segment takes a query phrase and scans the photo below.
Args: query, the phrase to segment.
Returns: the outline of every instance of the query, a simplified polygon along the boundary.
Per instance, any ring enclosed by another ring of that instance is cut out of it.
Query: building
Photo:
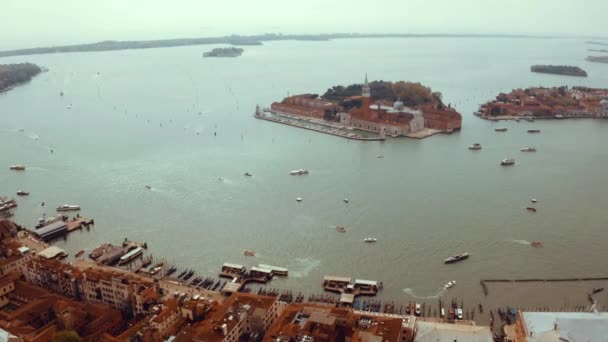
[[[490,328],[486,326],[481,326],[461,324],[441,323],[416,321],[416,335],[414,341],[417,342],[452,342],[456,341],[479,342],[494,342]]]
[[[181,324],[182,321],[180,311],[177,304],[177,299],[172,298],[165,301],[162,306],[159,313],[155,315],[150,319],[150,323],[151,327],[157,330],[159,335],[163,340],[167,338],[172,334],[176,332],[176,326]]]
[[[37,229],[32,232],[42,240],[47,241],[59,236],[63,235],[67,233],[67,224],[63,221],[59,220]]]
[[[340,341],[363,342],[413,342],[415,317],[405,317],[368,313],[357,312],[350,309],[319,305],[297,303],[288,305],[281,316],[269,328],[264,338],[264,342],[289,342],[293,341],[322,342]]]
[[[234,342],[238,341],[242,335],[247,335],[251,337],[262,337],[269,327],[282,312],[282,305],[276,297],[270,297],[241,293],[235,293],[224,303],[220,305],[216,305],[209,311],[205,320],[192,324],[189,333],[192,341],[201,342]]]
[[[81,278],[82,274],[79,270],[69,265],[63,263],[57,260],[50,260],[42,258],[33,258],[26,263],[23,269],[23,274],[28,283],[38,286],[46,288],[54,292],[70,298],[81,298],[82,291],[79,282]]]
[[[518,312],[518,318],[515,324],[514,335],[509,338],[516,342],[553,342],[576,341],[606,341],[608,337],[608,313],[603,312]]]
[[[5,242],[0,248],[0,277],[8,273],[13,272],[23,273],[25,266],[34,256],[34,254],[30,252],[29,248],[22,246],[14,241],[12,242]]]

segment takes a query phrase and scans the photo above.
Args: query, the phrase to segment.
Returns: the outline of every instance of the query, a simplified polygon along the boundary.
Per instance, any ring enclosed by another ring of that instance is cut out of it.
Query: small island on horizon
[[[289,96],[278,102],[272,103],[271,108],[262,110],[257,106],[255,116],[256,118],[356,140],[385,140],[386,136],[395,137],[401,136],[420,139],[439,133],[451,133],[461,128],[461,115],[450,104],[446,105],[442,102],[442,95],[419,83],[401,81],[397,82],[379,81],[368,82],[366,77],[364,84],[353,84],[346,86],[335,86],[329,89],[321,96],[314,94],[304,94]]]
[[[563,86],[550,88],[538,87],[523,89],[515,89],[509,93],[500,93],[494,100],[482,105],[475,114],[483,119],[492,120],[515,120],[524,119],[530,121],[537,119],[591,118],[608,118],[608,89],[602,89],[583,87],[571,87]]]
[[[0,65],[0,93],[7,91],[17,86],[30,81],[34,77],[44,70],[37,65],[30,63],[20,63],[18,64],[12,64]]]
[[[582,77],[588,77],[587,72],[580,68],[576,66],[554,65],[532,65],[531,68],[531,72],[540,73],[552,74],[559,75],[575,76]]]
[[[237,57],[241,56],[244,50],[245,49],[232,47],[228,47],[226,48],[215,48],[212,50],[208,52],[203,53],[203,57]]]
[[[589,56],[585,59],[590,62],[603,63],[608,63],[608,56]]]

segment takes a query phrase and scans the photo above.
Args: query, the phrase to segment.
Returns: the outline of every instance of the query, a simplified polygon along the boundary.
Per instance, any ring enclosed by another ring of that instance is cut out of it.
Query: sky
[[[292,33],[334,33],[338,32],[385,33],[482,33],[593,36],[608,37],[608,0],[341,0],[143,0],[0,0],[0,49],[89,42],[104,40],[141,40],[186,37],[203,37],[230,34],[249,34],[273,32]]]

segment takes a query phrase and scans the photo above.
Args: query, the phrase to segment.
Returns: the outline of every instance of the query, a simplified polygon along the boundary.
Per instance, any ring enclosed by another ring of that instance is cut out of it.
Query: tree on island
[[[41,68],[34,64],[28,63],[19,63],[21,64],[16,64],[0,65],[0,91],[8,87],[21,83],[26,82],[31,80],[31,78],[41,72]]]

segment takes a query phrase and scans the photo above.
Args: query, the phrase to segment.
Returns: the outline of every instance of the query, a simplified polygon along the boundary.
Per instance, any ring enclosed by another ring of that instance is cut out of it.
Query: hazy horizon
[[[0,50],[49,45],[75,44],[106,40],[142,40],[217,36],[233,34],[245,35],[267,33],[299,33],[306,34],[348,32],[368,33],[467,34],[513,34],[608,37],[608,25],[601,25],[608,10],[608,2],[601,0],[584,0],[577,2],[559,3],[555,1],[539,0],[533,3],[523,0],[512,0],[506,7],[504,1],[490,0],[465,0],[457,2],[450,0],[412,0],[405,3],[395,0],[383,0],[354,4],[348,1],[338,0],[328,4],[319,0],[308,0],[305,5],[296,6],[277,0],[250,1],[238,0],[227,2],[202,3],[195,0],[177,0],[170,3],[152,3],[141,0],[122,1],[114,0],[93,3],[76,0],[57,0],[49,3],[32,0],[6,0],[3,11],[12,14],[3,20],[4,24],[12,29],[0,31]]]

